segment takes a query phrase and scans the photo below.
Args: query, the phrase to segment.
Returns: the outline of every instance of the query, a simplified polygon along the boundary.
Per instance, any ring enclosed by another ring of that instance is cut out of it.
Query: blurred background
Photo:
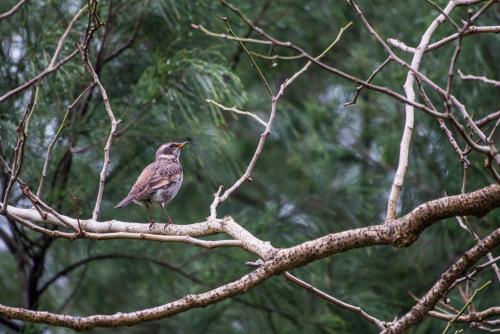
[[[109,97],[115,116],[122,120],[111,150],[111,164],[104,194],[101,220],[146,221],[146,210],[134,205],[118,210],[112,207],[125,196],[143,167],[153,161],[155,149],[167,141],[190,139],[192,144],[181,155],[185,176],[182,189],[167,209],[177,225],[203,221],[209,214],[209,206],[219,185],[229,186],[243,172],[256,147],[262,127],[252,119],[217,109],[207,99],[253,112],[267,121],[271,101],[258,75],[237,42],[210,37],[190,26],[198,23],[215,32],[227,32],[219,16],[226,16],[237,35],[257,37],[237,16],[216,1],[130,1],[104,0],[99,3],[100,18],[105,24],[95,35],[89,54]],[[404,105],[378,93],[363,91],[354,106],[343,107],[354,95],[355,85],[313,66],[292,84],[280,101],[274,127],[250,183],[245,184],[219,210],[219,216],[229,215],[260,239],[271,241],[275,247],[288,247],[325,234],[380,223],[385,217],[386,203],[397,164],[404,121]],[[83,315],[132,311],[163,304],[189,293],[201,292],[238,278],[251,270],[243,262],[256,260],[254,255],[235,248],[208,250],[177,244],[136,241],[47,240],[26,230],[29,259],[25,264],[0,241],[0,302],[12,306]],[[361,307],[380,319],[391,320],[415,304],[410,293],[420,296],[438,279],[441,272],[475,241],[452,219],[432,226],[410,248],[371,247],[333,256],[292,271],[299,277],[338,298]],[[90,330],[94,333],[374,333],[378,330],[353,313],[337,308],[280,278],[276,277],[242,295],[202,309],[197,309],[169,318],[128,328]],[[349,21],[355,22],[324,59],[326,63],[365,79],[387,57],[344,1],[236,1],[232,3],[274,37],[292,42],[314,55],[321,53]],[[75,194],[80,217],[91,217],[109,124],[98,89],[92,89],[70,113],[54,149],[42,198],[62,213],[74,216],[71,193]],[[68,0],[33,0],[11,18],[0,21],[0,91],[2,95],[47,68],[60,36],[84,1]],[[436,120],[416,110],[416,124],[410,152],[410,165],[401,199],[400,215],[431,199],[460,192],[464,173],[458,158]],[[21,177],[36,190],[46,151],[69,106],[91,80],[78,55],[40,85],[38,106],[32,118]],[[383,38],[394,37],[413,47],[439,11],[424,1],[359,1],[360,7]],[[499,78],[500,35],[481,34],[465,37],[457,67],[464,72]],[[0,104],[0,153],[10,159],[16,142],[15,131],[33,91],[29,90]],[[498,108],[498,93],[493,86],[456,80],[453,91],[477,119]],[[444,88],[454,43],[424,55],[421,71]],[[259,65],[275,93],[282,82],[305,64],[305,60],[258,60]],[[493,182],[484,169],[482,156],[471,153],[465,189],[471,191]],[[391,63],[373,82],[401,92],[407,72]],[[496,213],[469,222],[480,236],[499,225],[500,216]],[[63,47],[62,57],[70,53],[87,25],[86,13],[76,24]],[[497,280],[475,299],[475,306],[487,307],[500,298]],[[413,334],[442,332],[446,322],[427,319],[411,330]],[[26,323],[23,333],[67,333],[71,330]],[[294,55],[289,50],[246,44],[252,51],[264,54]],[[495,6],[479,20],[481,25],[499,24],[500,6]],[[453,25],[446,23],[434,34],[433,42],[454,32]],[[0,216],[0,230],[9,235],[17,233],[5,218]],[[30,206],[18,191],[13,192],[11,205]],[[494,276],[487,269],[473,286],[479,287]],[[458,21],[467,17],[467,8],[458,8],[451,16]],[[22,270],[31,272],[30,284],[23,284],[19,275]],[[457,294],[451,294],[451,303],[459,309],[464,303]],[[16,1],[1,1],[0,12],[8,11]],[[54,281],[50,278],[70,265],[70,269]],[[162,210],[154,209],[156,220],[164,221]],[[452,329],[474,333],[473,329],[456,325]],[[0,324],[0,333],[16,332]],[[3,194],[6,175],[0,174]],[[398,52],[408,62],[411,55]],[[443,103],[431,94],[438,107]]]

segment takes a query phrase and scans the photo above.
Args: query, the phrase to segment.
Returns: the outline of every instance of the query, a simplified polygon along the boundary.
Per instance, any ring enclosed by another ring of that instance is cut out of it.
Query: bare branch
[[[227,200],[228,197],[246,181],[251,179],[251,175],[257,161],[263,149],[267,137],[270,133],[276,114],[277,105],[279,100],[283,95],[288,86],[293,83],[296,79],[308,69],[312,63],[312,61],[308,61],[302,68],[283,83],[280,88],[277,94],[272,97],[271,110],[269,120],[267,121],[265,129],[260,136],[260,139],[254,154],[243,175],[228,189],[220,196],[215,197],[213,205],[215,209],[219,204]],[[340,39],[345,30],[352,24],[348,23],[345,27],[341,28],[336,38],[315,60],[317,60],[324,56]]]
[[[500,26],[469,26],[463,35],[466,36],[473,34],[480,33],[495,33],[500,32]],[[459,37],[459,33],[455,33],[451,35],[444,38],[437,42],[431,44],[424,50],[427,52],[437,49],[451,42]],[[416,48],[411,47],[400,41],[396,39],[392,38],[388,38],[387,41],[390,44],[406,52],[414,53],[416,52]]]
[[[24,148],[25,144],[28,134],[29,123],[32,115],[37,106],[39,93],[39,86],[37,85],[34,90],[32,95],[31,100],[27,107],[26,111],[23,116],[19,124],[16,129],[17,135],[16,145],[14,149],[14,156],[12,160],[12,165],[10,168],[10,177],[5,190],[3,199],[2,203],[2,207],[5,208],[8,201],[13,186],[17,179],[22,167],[24,155]]]
[[[496,119],[500,118],[500,110],[497,111],[477,121],[476,122],[477,126],[481,127],[487,124],[492,121],[496,120]]]
[[[465,311],[468,307],[472,304],[473,300],[477,294],[479,292],[484,289],[491,284],[491,281],[488,281],[488,282],[484,284],[480,287],[474,291],[474,292],[464,305],[460,310],[453,318],[449,320],[442,334],[446,334],[448,330],[451,326]]]
[[[151,233],[164,234],[190,234],[205,235],[216,232],[225,232],[242,241],[242,247],[259,255],[265,262],[254,271],[237,280],[201,294],[189,295],[175,301],[156,307],[135,312],[83,317],[76,317],[39,311],[34,311],[0,305],[0,315],[15,319],[39,322],[76,329],[86,329],[94,327],[112,327],[130,325],[171,316],[190,309],[209,305],[245,292],[273,276],[333,254],[360,247],[387,244],[399,247],[407,246],[414,242],[422,231],[437,221],[456,215],[481,215],[500,206],[500,185],[495,184],[472,193],[441,198],[421,205],[405,216],[386,224],[379,224],[328,235],[289,248],[277,250],[267,243],[261,241],[250,234],[229,217],[222,220],[212,220],[202,223],[187,225],[168,225],[163,228],[153,228]],[[466,253],[450,270],[453,274],[443,276],[449,284],[444,285],[444,289],[470,267],[477,259],[500,243],[500,229],[499,228],[479,244]],[[109,222],[97,222],[90,220],[82,220],[81,224],[87,235],[87,230],[96,233],[108,233],[112,231],[144,232],[149,227],[145,224],[138,224],[113,221]],[[8,212],[36,221],[52,222],[57,224],[58,220],[49,214],[44,220],[36,210],[8,207]],[[405,321],[403,326],[411,326],[411,322]],[[424,304],[430,306],[429,311],[434,305]],[[425,314],[419,311],[418,316]],[[455,270],[458,265],[460,270]]]
[[[30,80],[6,93],[0,97],[0,103],[12,96],[24,90],[41,81],[45,77],[55,72],[62,66],[71,59],[78,53],[78,50],[74,50],[67,56],[58,62],[56,63],[57,58],[68,35],[73,25],[76,21],[87,8],[86,4],[83,8],[78,11],[70,22],[67,28],[59,40],[57,46],[50,63],[46,69]]]
[[[459,75],[462,80],[469,80],[480,81],[484,83],[492,85],[498,88],[500,88],[500,81],[493,80],[488,78],[484,76],[466,75],[463,74],[461,70],[458,70]]]
[[[474,263],[492,249],[500,244],[500,227],[492,233],[466,252],[447,270],[441,276],[441,277],[417,304],[407,313],[395,321],[385,330],[382,333],[386,334],[391,333],[402,333],[407,331],[411,326],[415,324],[427,314],[446,293],[448,287]]]
[[[99,87],[101,94],[105,107],[105,109],[111,124],[110,132],[104,148],[104,156],[103,165],[100,174],[99,182],[99,186],[95,205],[92,216],[94,220],[98,219],[100,212],[100,208],[102,201],[103,194],[107,171],[110,163],[110,151],[113,138],[116,133],[119,120],[116,120],[111,107],[107,93],[104,87],[100,81],[98,76],[89,61],[86,52],[82,46],[81,51],[85,67],[92,77],[94,82]]]
[[[400,145],[399,160],[398,165],[392,186],[388,201],[386,221],[395,220],[399,196],[402,189],[408,165],[409,151],[414,124],[414,107],[407,104],[405,107],[406,119],[403,134]],[[414,71],[418,71],[421,63],[422,57],[432,35],[436,30],[445,20],[447,15],[455,8],[456,4],[454,1],[450,1],[441,14],[433,20],[422,36],[418,47],[413,57],[410,67],[413,70],[408,72],[404,86],[403,86],[408,100],[415,101],[416,98],[414,88],[415,76]],[[349,2],[370,32],[384,47],[391,57],[394,57],[394,54],[387,45],[378,35],[365,18],[358,5],[354,1],[349,0]]]
[[[238,109],[234,107],[226,107],[210,99],[206,99],[206,102],[214,105],[225,111],[228,111],[233,112],[237,114],[250,116],[266,128],[267,125],[268,124],[259,117],[253,113],[247,111],[243,111]]]
[[[387,323],[376,318],[370,315],[364,311],[361,307],[352,305],[338,299],[316,288],[310,284],[296,277],[288,272],[285,272],[284,275],[287,280],[307,290],[325,300],[331,303],[348,310],[356,313],[366,320],[378,327],[380,329],[384,329]]]
[[[84,5],[74,16],[68,25],[65,31],[61,37],[60,38],[58,44],[51,60],[49,64],[48,68],[51,68],[55,66],[57,59],[66,39],[71,30],[73,25],[77,20],[87,9],[87,5]]]
[[[414,56],[411,66],[394,54],[394,53],[368,22],[360,9],[353,0],[348,0],[369,31],[395,61],[409,70],[406,83],[404,87],[409,101],[415,101],[415,94],[413,88],[414,79],[417,77],[430,86],[438,93],[457,108],[475,133],[488,146],[480,146],[469,139],[462,125],[450,114],[446,114],[452,121],[452,123],[461,133],[468,142],[474,149],[491,157],[500,165],[500,155],[496,147],[490,142],[486,136],[477,126],[474,122],[463,104],[454,96],[450,94],[436,84],[426,76],[419,72],[418,69],[425,47],[429,42],[430,36],[445,19],[445,16],[441,14],[431,24],[422,37],[420,46]],[[408,103],[405,107],[407,114],[400,152],[400,157],[398,167],[389,198],[387,217],[388,220],[395,217],[399,195],[402,188],[408,162],[408,146],[410,142],[413,125],[413,104]],[[472,16],[468,22],[472,23],[493,3],[489,0],[485,5]],[[451,0],[444,10],[447,14],[458,4]],[[431,114],[436,113],[431,110]]]
[[[455,319],[454,322],[461,322],[468,323],[481,322],[491,317],[500,315],[500,307],[492,307],[482,311],[472,312],[457,317],[452,314],[446,314],[439,312],[433,311],[429,311],[429,315],[436,318],[443,320],[451,321],[451,320]]]
[[[46,153],[41,177],[36,195],[40,197],[42,193],[45,179],[47,175],[48,167],[49,162],[51,153],[54,146],[62,131],[66,125],[66,120],[70,112],[74,107],[81,99],[81,98],[96,84],[92,82],[89,86],[87,86],[73,102],[67,108],[60,125],[57,130],[48,147]]]
[[[21,0],[16,4],[9,10],[8,11],[1,14],[0,15],[0,20],[6,19],[8,17],[16,13],[27,1],[28,0]]]
[[[389,55],[378,67],[377,67],[367,79],[366,82],[370,82],[392,59]],[[356,87],[356,92],[352,100],[349,102],[344,103],[344,106],[355,104],[359,95],[361,91],[364,86],[360,85],[361,86]]]

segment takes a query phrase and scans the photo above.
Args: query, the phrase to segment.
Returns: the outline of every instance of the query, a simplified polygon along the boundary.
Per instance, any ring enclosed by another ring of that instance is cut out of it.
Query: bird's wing
[[[158,173],[159,165],[156,163],[152,163],[146,166],[137,179],[135,183],[132,187],[127,197],[131,198],[133,200],[144,200],[151,194],[150,183],[151,185],[151,180],[156,178]]]
[[[145,200],[149,196],[148,189],[149,180],[156,174],[156,170],[158,169],[158,164],[152,163],[145,168],[139,176],[127,196],[118,203],[114,208],[119,208],[123,207],[127,205],[131,202],[135,200],[140,200],[138,201]]]
[[[173,161],[159,164],[157,163],[152,163],[145,168],[133,186],[128,196],[133,198],[135,200],[145,200],[156,190],[165,187],[169,184],[178,180],[182,175],[182,168],[178,162]]]
[[[173,162],[163,164],[159,167],[155,176],[151,181],[150,185],[152,190],[156,190],[167,186],[171,183],[179,181],[181,179],[183,171],[181,165],[175,161],[171,161]]]

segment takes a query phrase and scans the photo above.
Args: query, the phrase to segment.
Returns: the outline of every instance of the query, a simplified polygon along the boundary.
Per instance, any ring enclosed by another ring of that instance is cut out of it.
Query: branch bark
[[[8,17],[16,13],[27,1],[28,0],[21,0],[16,4],[9,10],[8,11],[1,14],[0,15],[0,20],[6,19]]]
[[[445,296],[449,286],[458,278],[465,273],[465,271],[477,261],[491,250],[500,244],[500,227],[492,233],[466,252],[446,271],[441,276],[441,277],[419,302],[409,311],[404,315],[395,321],[385,330],[381,333],[387,334],[392,333],[403,333],[420,320],[436,305],[441,298]]]
[[[111,315],[97,315],[84,317],[64,315],[47,312],[36,311],[0,305],[0,315],[10,318],[67,327],[80,330],[96,327],[113,327],[137,324],[146,321],[156,320],[183,312],[193,308],[204,307],[245,292],[273,276],[328,256],[356,248],[377,245],[390,245],[398,247],[406,247],[413,243],[421,232],[434,223],[443,219],[458,215],[462,216],[469,215],[482,216],[500,206],[500,185],[494,184],[471,193],[441,198],[422,204],[405,216],[386,224],[380,224],[327,235],[286,249],[277,249],[251,235],[228,216],[223,220],[212,220],[202,223],[187,225],[169,225],[164,229],[156,229],[155,233],[185,233],[189,231],[198,235],[206,235],[218,231],[227,233],[243,241],[243,248],[256,253],[264,260],[263,264],[255,270],[239,279],[204,293],[186,296],[175,301],[156,307],[128,313],[119,313]],[[453,275],[447,278],[452,283],[484,253],[490,250],[500,242],[500,229],[498,229],[481,243],[468,252],[459,261],[461,270],[455,270]],[[81,221],[83,229],[98,232],[114,230],[143,231],[149,227],[144,224],[138,224],[113,221],[107,222],[86,221]],[[58,220],[49,214],[45,220],[35,209],[24,209],[9,207],[7,211],[32,219],[57,224]],[[413,322],[404,322],[406,327]]]

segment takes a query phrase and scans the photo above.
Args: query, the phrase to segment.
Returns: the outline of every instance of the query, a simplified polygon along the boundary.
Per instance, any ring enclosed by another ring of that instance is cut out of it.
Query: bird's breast
[[[169,203],[175,197],[179,190],[182,184],[183,179],[183,175],[184,174],[180,173],[177,178],[173,179],[171,183],[170,183],[165,187],[159,189],[153,194],[152,195],[150,201],[154,202],[165,203]]]

